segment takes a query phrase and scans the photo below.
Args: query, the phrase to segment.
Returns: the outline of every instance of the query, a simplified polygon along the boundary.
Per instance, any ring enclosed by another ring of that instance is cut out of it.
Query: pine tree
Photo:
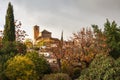
[[[4,34],[3,38],[3,42],[10,41],[11,42],[15,41],[15,37],[16,39],[15,34],[15,27],[14,20],[13,7],[9,1],[7,12],[6,15],[6,20],[4,28],[4,33],[2,34]]]
[[[105,29],[104,27],[104,32],[107,39],[107,43],[111,51],[110,50],[110,55],[116,59],[116,58],[120,57],[120,26],[119,28],[114,20],[111,24],[108,19],[107,21],[104,25]]]

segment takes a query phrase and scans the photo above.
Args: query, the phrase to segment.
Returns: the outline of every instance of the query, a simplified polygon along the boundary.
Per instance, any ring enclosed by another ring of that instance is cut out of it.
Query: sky
[[[0,29],[3,30],[3,27],[5,23],[5,17],[8,4],[10,1],[13,6],[14,10],[14,14],[15,20],[21,21],[22,23],[22,29],[24,29],[27,33],[30,36],[26,37],[29,38],[33,39],[33,26],[36,25],[40,26],[40,31],[44,30],[45,29],[51,32],[52,32],[52,36],[60,39],[62,30],[63,30],[64,34],[64,39],[68,39],[73,35],[71,34],[79,31],[84,27],[91,27],[92,24],[96,24],[103,28],[104,22],[105,24],[107,18],[111,21],[115,20],[118,25],[120,24],[120,0],[0,0]]]

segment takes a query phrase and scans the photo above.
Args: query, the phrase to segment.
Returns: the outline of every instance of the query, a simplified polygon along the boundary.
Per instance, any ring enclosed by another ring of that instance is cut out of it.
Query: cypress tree
[[[14,20],[13,7],[9,1],[7,12],[6,15],[6,19],[4,29],[4,33],[2,34],[4,34],[3,38],[3,42],[10,41],[11,42],[15,41],[16,37],[15,36],[15,27]]]

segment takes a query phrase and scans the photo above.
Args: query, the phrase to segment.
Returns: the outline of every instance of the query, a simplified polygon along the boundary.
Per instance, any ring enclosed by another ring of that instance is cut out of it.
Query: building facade
[[[52,33],[46,30],[40,31],[40,30],[39,26],[35,25],[33,29],[34,31],[34,44],[38,46],[40,48],[39,53],[39,54],[44,56],[49,63],[56,63],[56,58],[54,56],[53,51],[52,53],[51,49],[58,46],[56,45],[59,44],[60,40],[56,38],[54,38],[52,37]]]

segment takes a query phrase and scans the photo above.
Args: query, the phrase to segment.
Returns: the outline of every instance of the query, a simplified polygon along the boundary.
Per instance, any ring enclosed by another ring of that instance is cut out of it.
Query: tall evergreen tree
[[[104,23],[104,30],[103,31],[99,29],[97,25],[92,25],[93,28],[96,33],[99,33],[106,37],[106,41],[107,45],[110,50],[109,53],[112,57],[116,59],[120,57],[120,27],[118,27],[116,22],[114,21],[110,22],[107,18],[105,25]]]
[[[105,36],[107,37],[107,43],[111,51],[110,50],[110,55],[115,58],[116,58],[120,57],[120,27],[117,27],[117,25],[115,21],[114,20],[111,24],[108,19],[107,21],[104,25],[105,28],[104,29]]]
[[[4,34],[3,38],[3,42],[10,41],[11,42],[15,41],[16,37],[15,36],[15,27],[14,20],[13,7],[9,1],[7,12],[6,15],[6,20],[4,28],[4,33],[2,34]]]

